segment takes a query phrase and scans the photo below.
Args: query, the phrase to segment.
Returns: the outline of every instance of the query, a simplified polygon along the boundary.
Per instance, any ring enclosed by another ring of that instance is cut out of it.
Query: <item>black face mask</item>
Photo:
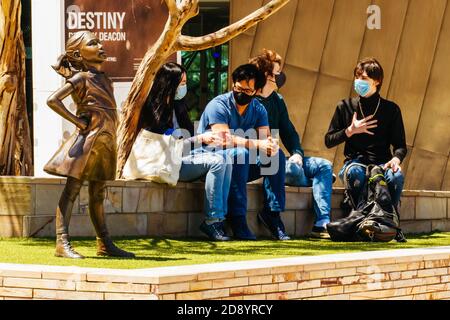
[[[254,97],[246,94],[242,92],[233,91],[234,98],[237,104],[241,106],[243,106],[247,105],[251,102]]]
[[[286,82],[286,76],[284,72],[280,72],[282,73],[275,75],[275,82],[277,86],[278,89],[281,89],[284,85]]]

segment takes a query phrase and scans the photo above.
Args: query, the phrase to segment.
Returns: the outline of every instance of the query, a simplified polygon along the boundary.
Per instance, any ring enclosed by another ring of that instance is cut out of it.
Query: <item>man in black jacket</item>
[[[354,71],[354,88],[359,97],[343,100],[338,104],[325,138],[325,143],[328,148],[333,148],[340,144],[345,143],[344,153],[345,157],[345,163],[339,174],[340,179],[344,180],[344,173],[347,169],[347,180],[351,189],[351,196],[356,202],[365,183],[365,169],[359,164],[366,165],[371,164],[382,165],[385,170],[385,177],[388,183],[393,205],[397,207],[403,190],[404,180],[400,165],[406,156],[407,152],[404,126],[401,111],[398,105],[381,97],[380,92],[383,82],[384,74],[382,66],[375,58],[367,58],[359,61]]]
[[[265,87],[261,89],[258,93],[257,99],[262,103],[267,111],[270,128],[272,130],[278,130],[282,142],[291,156],[286,163],[286,176],[285,181],[287,185],[299,187],[312,187],[313,191],[313,204],[315,215],[315,222],[312,230],[310,234],[311,237],[328,239],[329,235],[326,229],[326,225],[330,222],[331,200],[333,174],[331,162],[323,158],[311,157],[306,157],[303,150],[300,142],[300,138],[294,126],[290,120],[287,107],[282,96],[275,91],[282,87],[286,79],[285,75],[281,70],[282,59],[280,55],[271,50],[265,50],[260,54],[249,61],[254,64],[266,75],[267,81]]]

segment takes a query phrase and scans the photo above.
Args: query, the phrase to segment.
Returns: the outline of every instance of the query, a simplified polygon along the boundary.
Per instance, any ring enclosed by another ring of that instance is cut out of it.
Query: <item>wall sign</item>
[[[163,30],[168,16],[167,6],[160,0],[136,0],[122,1],[100,0],[65,0],[65,39],[75,32],[82,30],[89,30],[95,33],[103,45],[108,57],[104,65],[104,70],[114,82],[131,82],[147,50],[156,42]]]

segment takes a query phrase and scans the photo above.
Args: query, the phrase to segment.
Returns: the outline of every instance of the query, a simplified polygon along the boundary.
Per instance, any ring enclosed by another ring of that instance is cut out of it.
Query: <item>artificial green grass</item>
[[[122,248],[134,252],[138,257],[134,259],[128,259],[97,257],[94,238],[73,238],[71,242],[74,248],[87,258],[82,260],[73,260],[54,257],[55,238],[13,239],[0,239],[0,263],[36,264],[103,268],[134,269],[158,267],[235,261],[265,259],[298,256],[307,256],[342,253],[383,250],[443,246],[450,246],[450,233],[435,233],[422,235],[407,235],[408,243],[398,243],[394,241],[389,243],[339,243],[323,240],[303,238],[297,238],[291,241],[262,240],[250,242],[237,241],[225,242],[210,242],[203,239],[135,238],[116,238],[115,243]]]

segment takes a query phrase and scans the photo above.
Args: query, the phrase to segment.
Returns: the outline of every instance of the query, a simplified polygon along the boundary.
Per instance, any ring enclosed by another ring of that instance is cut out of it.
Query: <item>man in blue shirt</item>
[[[233,91],[219,96],[212,100],[207,106],[201,118],[198,133],[201,134],[209,130],[225,138],[224,149],[216,152],[226,152],[233,160],[233,171],[228,202],[228,217],[235,238],[243,240],[256,240],[255,236],[248,227],[246,219],[247,209],[247,194],[246,183],[264,177],[264,210],[258,214],[258,218],[277,240],[289,240],[280,216],[285,207],[285,189],[284,185],[286,160],[276,141],[271,138],[267,113],[264,107],[254,98],[257,91],[265,86],[266,77],[253,64],[247,64],[239,67],[232,73],[233,85]]]

